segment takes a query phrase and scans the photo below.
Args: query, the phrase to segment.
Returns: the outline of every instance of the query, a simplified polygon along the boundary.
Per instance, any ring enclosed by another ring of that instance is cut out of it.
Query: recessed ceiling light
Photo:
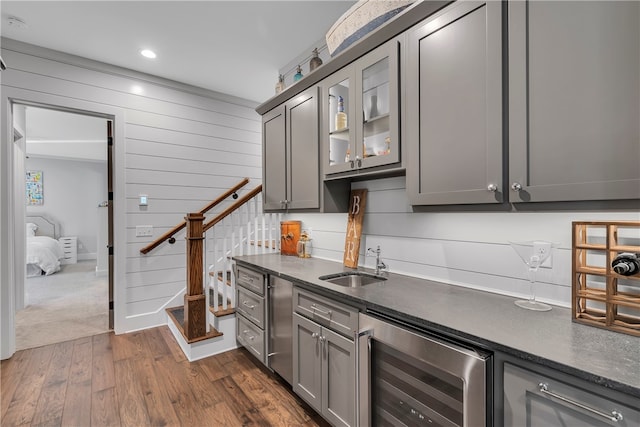
[[[152,59],[156,58],[156,53],[153,51],[149,49],[144,49],[140,51],[140,53],[141,55],[147,58]]]

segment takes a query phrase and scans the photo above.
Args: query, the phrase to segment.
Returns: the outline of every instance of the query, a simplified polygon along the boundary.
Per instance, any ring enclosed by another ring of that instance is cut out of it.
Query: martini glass
[[[534,250],[539,246],[535,243],[549,245],[553,247],[553,243],[538,241],[525,241],[523,242],[509,242],[512,247],[528,267],[528,274],[530,285],[530,295],[528,300],[519,300],[515,301],[516,305],[525,309],[537,311],[548,311],[553,308],[546,304],[536,301],[535,292],[535,284],[536,274],[540,265],[550,256],[551,250],[545,251]]]

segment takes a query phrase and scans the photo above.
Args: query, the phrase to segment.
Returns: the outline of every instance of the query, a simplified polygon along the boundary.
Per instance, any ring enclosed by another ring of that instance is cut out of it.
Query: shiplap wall
[[[126,206],[120,207],[125,210],[126,241],[115,247],[116,254],[126,252],[124,283],[115,283],[116,297],[124,298],[125,305],[116,301],[116,307],[125,307],[124,312],[116,313],[124,327],[120,332],[161,324],[165,318],[163,306],[186,285],[184,231],[178,234],[176,245],[164,244],[147,255],[140,255],[139,249],[180,222],[188,212],[195,212],[246,176],[252,181],[240,194],[261,183],[261,133],[260,118],[254,110],[254,103],[75,57],[3,39],[2,56],[9,68],[2,75],[2,87],[24,90],[25,99],[39,100],[42,93],[68,99],[89,101],[99,113],[101,106],[123,109],[125,119],[124,140],[115,140],[115,150],[124,150]],[[153,238],[135,237],[136,225],[150,225],[154,227]],[[145,209],[138,206],[139,194],[148,194],[149,204]],[[214,214],[225,208],[226,203],[215,209]]]
[[[361,266],[375,268],[375,257],[364,257],[366,248],[375,248],[380,245],[383,259],[393,272],[509,295],[526,297],[530,291],[526,267],[507,241],[546,240],[560,245],[553,252],[552,268],[538,270],[536,292],[538,299],[563,306],[571,306],[571,221],[606,220],[640,220],[638,210],[598,211],[485,212],[413,212],[405,193],[405,177],[353,182],[352,188],[368,188],[359,262]],[[313,241],[313,256],[342,262],[347,220],[347,214],[289,214],[286,219],[302,220],[303,229],[311,229]]]

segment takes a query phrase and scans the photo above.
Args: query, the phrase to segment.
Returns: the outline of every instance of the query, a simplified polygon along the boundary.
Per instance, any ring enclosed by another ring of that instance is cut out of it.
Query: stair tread
[[[213,311],[214,307],[210,306],[209,308],[210,312],[214,314],[215,317],[222,317],[230,315],[235,314],[235,308],[233,307],[228,306],[227,310],[222,308],[224,306],[220,305],[218,307],[218,311]]]

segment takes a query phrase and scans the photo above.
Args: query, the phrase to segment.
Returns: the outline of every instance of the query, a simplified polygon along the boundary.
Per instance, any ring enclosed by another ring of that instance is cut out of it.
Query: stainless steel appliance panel
[[[278,277],[270,276],[269,289],[268,288],[269,300],[269,367],[276,372],[290,384],[293,384],[292,333],[292,315],[293,311],[292,304],[293,284],[289,281],[282,279]]]
[[[432,336],[378,317],[360,314],[358,395],[359,399],[359,426],[476,426],[490,423],[488,375],[491,371],[489,366],[491,355],[441,338]]]

